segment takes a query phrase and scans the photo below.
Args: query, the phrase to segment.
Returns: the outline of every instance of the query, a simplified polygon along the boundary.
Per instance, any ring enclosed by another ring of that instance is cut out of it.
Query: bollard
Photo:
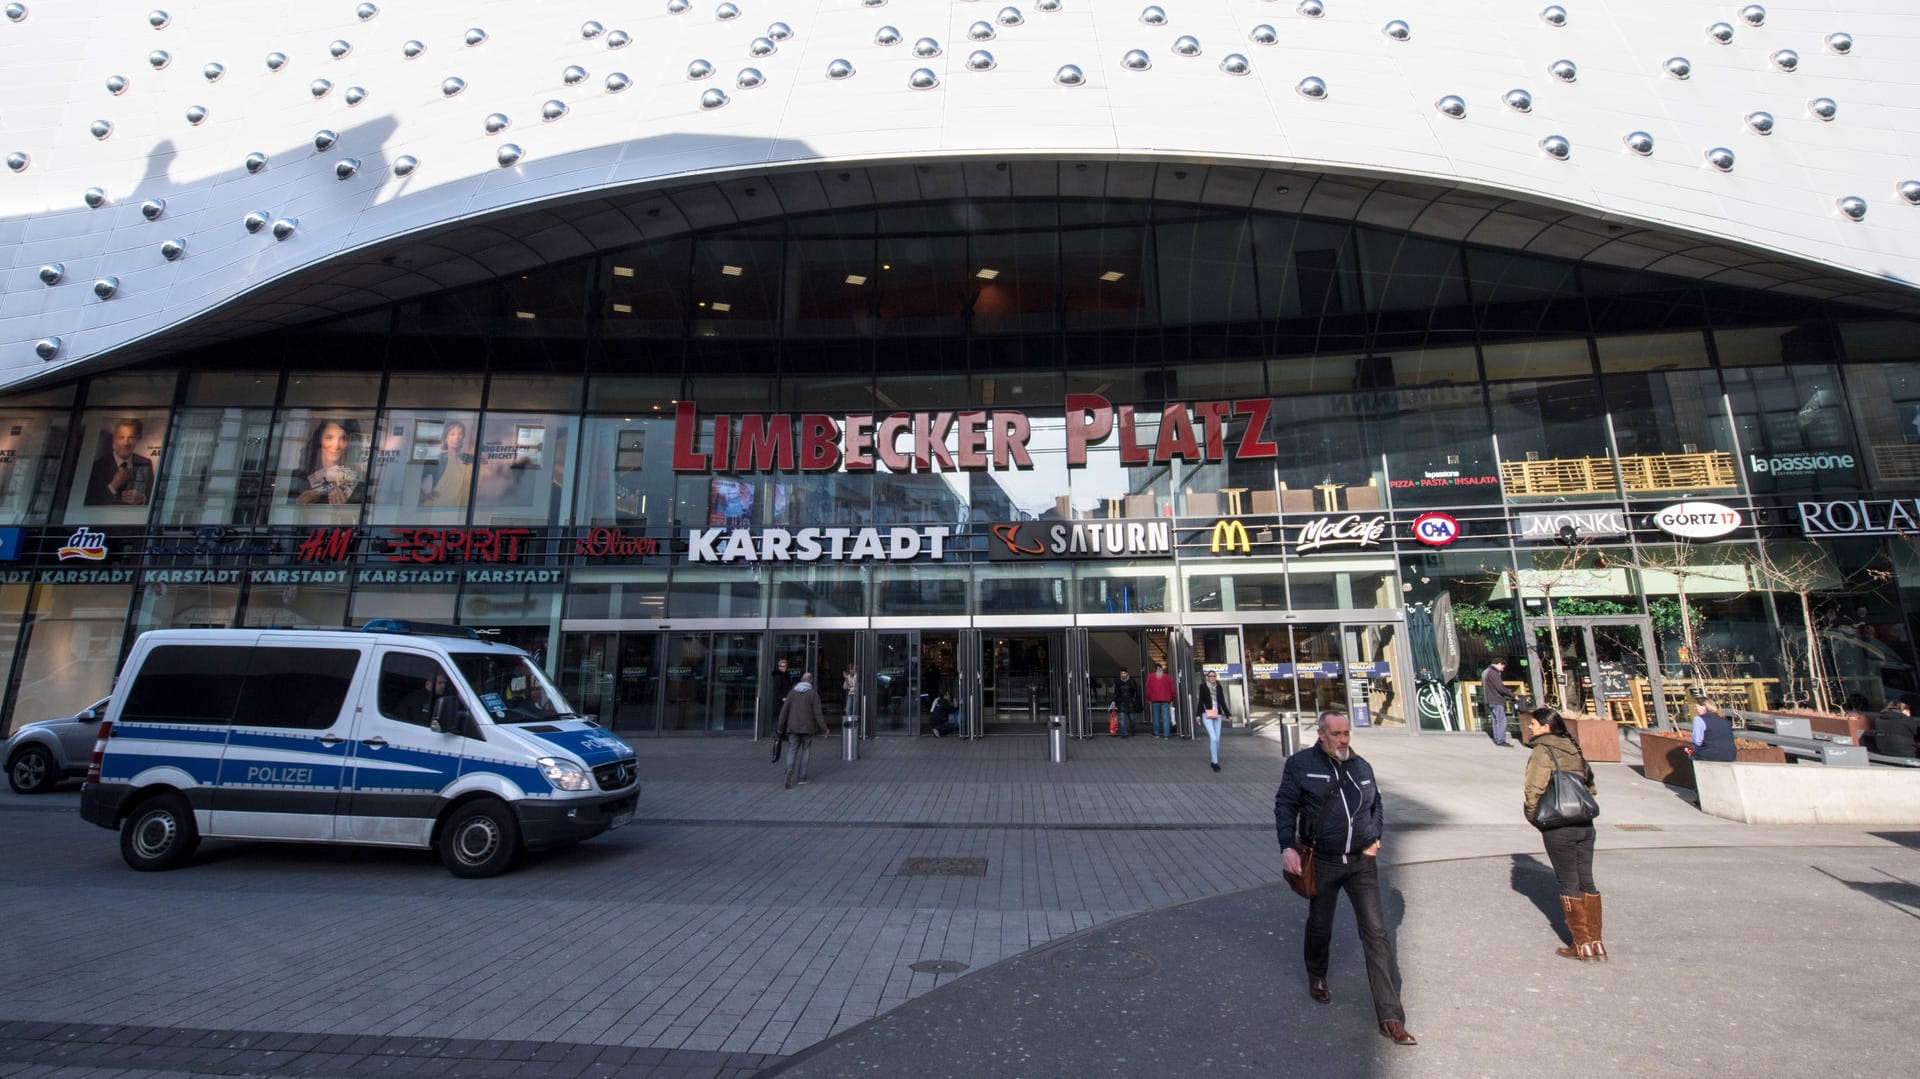
[[[1061,764],[1066,762],[1067,731],[1065,717],[1061,715],[1050,716],[1048,735],[1049,759],[1051,763]]]
[[[859,726],[857,722],[848,722],[843,724],[843,760],[848,762],[857,761],[859,754]]]
[[[1037,724],[1040,720],[1040,687],[1036,685],[1028,687],[1028,721]]]

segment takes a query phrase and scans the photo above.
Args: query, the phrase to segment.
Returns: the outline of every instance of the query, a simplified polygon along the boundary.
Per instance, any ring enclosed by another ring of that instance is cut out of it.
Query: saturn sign
[[[1668,506],[1656,512],[1652,518],[1655,525],[1669,534],[1690,539],[1709,539],[1724,536],[1738,529],[1743,523],[1740,511],[1718,503],[1701,501],[1691,501]]]

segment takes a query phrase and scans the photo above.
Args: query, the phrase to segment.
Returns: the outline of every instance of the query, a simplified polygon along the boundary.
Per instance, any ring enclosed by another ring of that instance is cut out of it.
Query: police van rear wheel
[[[199,837],[193,811],[185,798],[177,794],[162,794],[142,801],[121,825],[121,851],[124,859],[131,868],[141,871],[155,871],[179,868],[188,862],[198,845]]]
[[[500,802],[489,799],[470,803],[461,807],[447,820],[440,834],[439,852],[446,867],[454,876],[465,878],[486,878],[505,872],[517,857],[520,843],[516,821],[510,809]]]

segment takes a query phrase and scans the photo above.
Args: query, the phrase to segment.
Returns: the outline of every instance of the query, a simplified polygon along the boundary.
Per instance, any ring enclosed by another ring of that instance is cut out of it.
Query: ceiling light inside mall
[[[999,270],[990,268],[983,268],[976,272],[976,277],[983,280],[993,280],[999,276]]]
[[[634,268],[616,265],[612,269],[614,277],[621,277],[630,278],[635,276]]]
[[[723,265],[721,269],[722,274],[726,276],[739,277],[743,275],[743,268],[738,266],[730,265]]]
[[[1099,275],[1099,280],[1110,283],[1117,282],[1124,278],[1124,273],[1117,271],[1107,271]]]
[[[535,313],[523,311],[515,311],[516,319],[529,320],[533,320],[537,317]]]
[[[867,277],[863,275],[851,274],[846,276],[845,283],[849,285],[856,286],[864,285],[867,281]]]
[[[724,313],[731,311],[731,304],[726,302],[714,302],[711,306],[712,311]]]
[[[619,314],[631,314],[633,310],[632,305],[617,303],[610,305],[613,312]]]

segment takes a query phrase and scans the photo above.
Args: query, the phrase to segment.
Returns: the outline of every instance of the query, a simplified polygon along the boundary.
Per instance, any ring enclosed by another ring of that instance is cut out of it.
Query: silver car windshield
[[[495,723],[530,723],[557,719],[574,714],[571,707],[561,694],[525,656],[493,653],[455,653],[453,661]]]

